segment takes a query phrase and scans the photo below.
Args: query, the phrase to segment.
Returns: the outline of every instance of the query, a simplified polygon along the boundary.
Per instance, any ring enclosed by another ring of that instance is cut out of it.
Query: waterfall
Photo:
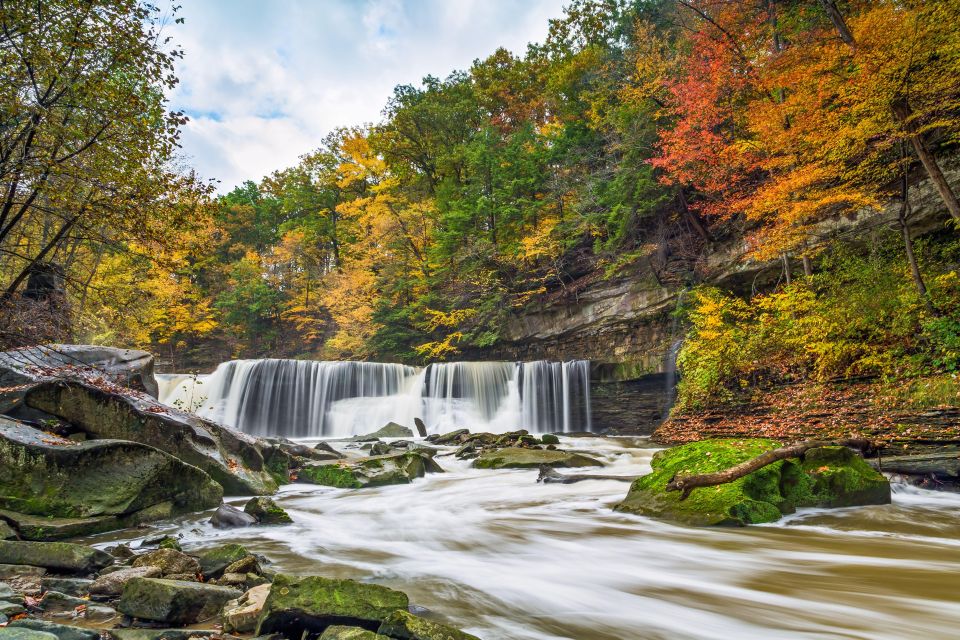
[[[165,375],[161,383],[160,401],[255,435],[276,435],[295,438],[312,437],[341,437],[374,431],[390,421],[412,427],[415,416],[423,419],[431,432],[442,433],[458,428],[499,432],[525,428],[533,432],[590,431],[590,367],[588,361],[554,362],[470,362],[436,363],[420,368],[395,364],[360,362],[332,362],[267,359],[223,362],[212,374],[204,376]]]

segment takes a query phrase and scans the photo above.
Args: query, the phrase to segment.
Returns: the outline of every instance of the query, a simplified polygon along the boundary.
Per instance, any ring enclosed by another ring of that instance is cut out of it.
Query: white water
[[[206,523],[209,513],[139,531],[134,530],[95,537],[100,547],[116,540],[178,532],[188,553],[225,542],[238,542],[273,561],[273,570],[369,580],[406,591],[415,604],[485,640],[811,639],[928,640],[956,638],[960,622],[960,495],[896,486],[893,505],[834,510],[807,510],[773,525],[739,529],[693,528],[613,512],[610,507],[625,496],[627,484],[613,481],[591,481],[568,485],[539,485],[536,470],[496,471],[474,470],[466,462],[444,455],[436,458],[447,471],[405,485],[363,490],[344,490],[306,485],[287,485],[276,499],[295,519],[292,525],[218,531]],[[640,440],[563,438],[561,447],[584,449],[608,462],[604,473],[634,475],[648,472],[653,449]]]
[[[589,361],[508,363],[504,362],[465,362],[432,364],[422,369],[396,364],[356,362],[324,362],[269,359],[224,362],[209,376],[160,376],[160,401],[255,435],[277,435],[289,437],[339,437],[371,432],[392,421],[412,428],[415,416],[423,419],[431,433],[443,433],[469,425],[474,430],[501,432],[525,428],[533,432],[590,431]]]

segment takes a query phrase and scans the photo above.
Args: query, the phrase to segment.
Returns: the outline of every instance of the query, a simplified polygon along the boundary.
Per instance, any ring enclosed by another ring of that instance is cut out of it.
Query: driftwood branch
[[[666,486],[667,491],[682,491],[681,500],[686,499],[694,488],[713,486],[731,482],[747,475],[773,463],[782,460],[801,457],[809,450],[815,448],[834,446],[842,446],[858,449],[862,454],[873,450],[874,446],[869,440],[861,439],[846,439],[829,441],[812,440],[804,441],[769,451],[722,471],[697,475],[675,475]]]
[[[561,474],[548,465],[540,465],[539,469],[540,473],[536,482],[568,484],[588,480],[612,480],[628,482],[632,482],[636,476],[625,476],[594,474]]]

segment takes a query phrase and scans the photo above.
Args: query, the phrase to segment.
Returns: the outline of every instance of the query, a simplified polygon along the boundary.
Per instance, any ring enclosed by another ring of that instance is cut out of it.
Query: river
[[[650,639],[893,638],[958,638],[960,617],[960,496],[895,485],[892,505],[835,510],[807,510],[770,525],[741,528],[689,528],[610,510],[626,493],[626,482],[590,481],[567,485],[537,485],[535,470],[488,471],[471,469],[468,462],[444,456],[436,458],[446,470],[406,485],[364,490],[345,490],[301,484],[285,486],[276,499],[295,519],[292,525],[220,531],[206,523],[209,514],[89,539],[104,547],[119,539],[134,543],[159,533],[182,534],[183,549],[190,551],[225,542],[239,542],[272,561],[271,570],[373,581],[408,592],[412,603],[486,640],[553,639],[598,640]],[[562,447],[586,450],[608,462],[604,474],[646,474],[654,448],[642,438],[564,438]]]

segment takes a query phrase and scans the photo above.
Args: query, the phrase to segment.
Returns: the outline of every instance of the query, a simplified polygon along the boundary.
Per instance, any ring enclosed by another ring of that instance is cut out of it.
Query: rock
[[[88,594],[93,581],[89,579],[56,577],[50,576],[41,579],[41,591],[55,591],[74,596],[79,596]]]
[[[251,573],[256,574],[260,574],[261,570],[258,562],[255,556],[250,555],[229,565],[223,572],[224,575],[231,574],[246,574]]]
[[[360,583],[352,580],[329,579],[317,576],[299,577],[278,574],[275,578],[257,625],[256,634],[279,632],[290,637],[300,637],[305,630],[313,633],[322,631],[332,624],[344,624],[374,629],[394,610],[407,608],[409,604],[406,594],[378,585]]]
[[[88,622],[101,623],[118,617],[117,611],[111,607],[105,605],[92,603],[86,605],[83,616]]]
[[[568,451],[520,448],[515,446],[506,448],[484,451],[473,463],[473,467],[486,469],[523,468],[537,468],[543,465],[554,467],[572,467],[603,466],[602,462],[582,454]]]
[[[437,445],[455,445],[462,444],[463,440],[470,435],[469,429],[459,429],[443,434],[432,434],[426,437],[426,441],[430,442]]]
[[[415,417],[414,420],[415,426],[420,437],[423,438],[427,437],[427,429],[425,423],[419,417]]]
[[[65,625],[42,620],[25,618],[10,622],[7,628],[21,628],[50,633],[59,640],[100,640],[100,631]]]
[[[342,453],[333,448],[330,444],[324,441],[320,441],[313,447],[314,451],[322,453],[327,453],[332,454],[340,458],[345,457]]]
[[[158,548],[163,549],[172,549],[178,551],[182,551],[182,547],[177,539],[171,536],[165,536],[159,540],[158,544]]]
[[[0,628],[0,640],[57,640],[57,636],[47,632],[32,629],[8,626],[5,628]]]
[[[393,448],[390,444],[383,442],[376,442],[370,447],[369,454],[371,456],[380,456],[389,454]]]
[[[136,553],[126,544],[120,544],[115,546],[106,548],[106,551],[116,558],[122,560],[126,560],[135,557]]]
[[[211,518],[209,522],[216,528],[222,529],[246,527],[257,524],[257,519],[248,513],[230,505],[225,504],[221,504]]]
[[[289,456],[295,458],[303,458],[313,460],[322,460],[339,459],[344,457],[342,453],[338,452],[324,442],[320,442],[312,448],[306,445],[280,438],[270,438],[269,441],[280,450]]]
[[[34,566],[10,564],[0,564],[0,579],[7,579],[28,576],[40,577],[46,574],[46,569],[42,567]]]
[[[294,522],[287,512],[277,505],[275,501],[267,497],[253,497],[244,507],[244,511],[255,518],[261,524],[286,524]]]
[[[222,490],[208,475],[198,469],[152,447],[134,442],[99,440],[76,443],[0,416],[0,503],[4,519],[16,522],[23,537],[34,539],[72,537],[130,526],[146,521],[212,507],[219,503]]]
[[[400,640],[480,640],[476,637],[448,626],[416,616],[404,610],[396,610],[386,618],[378,629],[378,633]]]
[[[76,611],[78,607],[86,607],[88,603],[87,600],[55,591],[47,591],[38,605],[45,613],[53,613],[72,612]]]
[[[26,405],[66,420],[97,440],[111,438],[136,442],[154,447],[204,471],[222,486],[226,495],[266,495],[275,492],[277,484],[268,469],[262,451],[268,445],[250,436],[154,401],[145,396],[118,393],[78,381],[64,380],[37,384],[26,392]]]
[[[358,488],[410,483],[415,478],[423,477],[428,470],[433,471],[442,470],[430,457],[416,452],[402,452],[388,455],[349,459],[335,462],[314,463],[299,470],[298,481],[342,488]]]
[[[68,573],[93,573],[113,563],[113,557],[102,551],[82,545],[59,542],[0,541],[0,563],[4,564],[37,566]]]
[[[89,593],[93,595],[108,595],[112,596],[121,594],[123,587],[130,579],[137,578],[146,578],[161,577],[162,573],[161,568],[154,566],[140,566],[123,568],[105,575],[101,575],[90,585]]]
[[[328,627],[320,636],[318,640],[390,640],[390,638],[371,631],[359,627],[336,625]]]
[[[0,615],[3,615],[9,618],[12,617],[17,616],[26,612],[24,606],[20,603],[4,601],[0,601]]]
[[[164,579],[178,581],[195,582],[199,582],[203,581],[198,577],[198,574],[188,573],[175,573],[164,576]]]
[[[217,547],[205,551],[199,555],[199,562],[202,574],[208,578],[215,578],[221,576],[226,568],[235,563],[242,560],[251,555],[242,545],[232,543]]]
[[[237,599],[229,601],[225,606],[222,613],[224,631],[231,633],[237,632],[242,633],[252,632],[256,628],[258,619],[271,588],[271,584],[263,584],[250,589]]]
[[[173,624],[190,624],[209,619],[218,614],[227,602],[240,597],[242,592],[226,587],[190,582],[151,578],[133,578],[124,587],[118,608],[122,613],[141,619]]]
[[[802,461],[793,459],[776,462],[735,481],[717,486],[694,489],[685,500],[680,500],[681,492],[667,492],[665,486],[678,472],[698,474],[723,470],[780,446],[779,442],[763,439],[721,439],[695,442],[658,452],[652,461],[653,472],[634,481],[625,499],[615,507],[619,511],[628,512],[700,526],[717,525],[741,525],[777,521],[782,515],[803,507],[841,507],[871,504],[886,504],[890,502],[890,489],[888,481],[851,450],[844,447],[829,447],[808,450]]]
[[[154,358],[149,352],[93,345],[74,345],[52,344],[28,348],[0,352],[0,387],[18,386],[45,379],[52,375],[60,377],[90,377],[105,378],[115,384],[144,392],[155,398],[158,396],[158,385],[153,373]]]
[[[19,597],[12,587],[5,583],[0,582],[0,600],[9,601],[13,601]]]
[[[559,437],[553,434],[544,434],[540,440],[542,444],[547,445],[555,445],[560,444]]]
[[[0,519],[0,540],[7,539],[13,539],[17,538],[17,532],[6,522]]]
[[[184,629],[173,629],[115,628],[106,631],[114,640],[190,640],[194,638],[213,638],[229,640],[235,636],[225,635],[222,631],[216,630]]]
[[[158,549],[143,554],[135,558],[131,566],[135,568],[146,567],[158,567],[163,575],[178,574],[195,574],[200,573],[201,569],[199,562],[194,558],[183,553],[172,549]]]
[[[394,422],[391,422],[380,429],[374,432],[359,436],[354,437],[354,441],[365,441],[383,438],[396,438],[411,437],[414,435],[412,430],[407,427],[398,424]]]

